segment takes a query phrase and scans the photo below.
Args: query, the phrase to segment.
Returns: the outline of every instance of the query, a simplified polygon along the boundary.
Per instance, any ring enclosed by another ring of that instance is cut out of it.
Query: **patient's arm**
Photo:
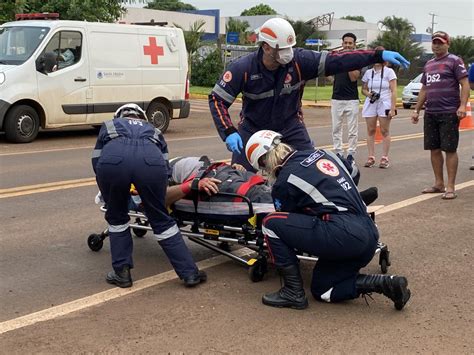
[[[165,203],[167,207],[171,206],[172,204],[181,199],[191,192],[191,188],[192,180],[191,180],[178,185],[168,187],[166,192]],[[199,181],[198,186],[198,190],[202,192],[203,191],[207,193],[210,196],[217,193],[219,190],[218,185],[221,181],[215,178],[204,178]]]

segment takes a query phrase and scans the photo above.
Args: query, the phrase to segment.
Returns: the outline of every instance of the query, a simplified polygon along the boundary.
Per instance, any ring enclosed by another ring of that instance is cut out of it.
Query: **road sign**
[[[228,32],[226,36],[226,43],[230,43],[237,44],[239,43],[239,33],[237,32]]]
[[[319,39],[306,39],[305,42],[306,45],[311,46],[319,46],[323,45],[323,40]]]

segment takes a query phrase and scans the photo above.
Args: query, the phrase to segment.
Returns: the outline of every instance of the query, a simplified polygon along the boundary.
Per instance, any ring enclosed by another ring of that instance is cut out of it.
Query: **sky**
[[[366,22],[376,23],[387,16],[395,16],[408,19],[416,28],[416,33],[426,33],[426,29],[431,26],[432,17],[429,13],[435,13],[434,29],[446,31],[452,36],[474,36],[474,0],[449,0],[441,1],[413,0],[409,1],[363,0],[354,0],[350,1],[344,0],[255,0],[251,1],[245,0],[182,0],[183,2],[191,4],[201,10],[206,9],[220,9],[222,17],[233,16],[239,16],[242,11],[261,3],[269,5],[281,15],[285,15],[294,20],[307,20],[326,13],[334,12],[334,18],[340,18],[347,15],[358,16],[364,16]]]

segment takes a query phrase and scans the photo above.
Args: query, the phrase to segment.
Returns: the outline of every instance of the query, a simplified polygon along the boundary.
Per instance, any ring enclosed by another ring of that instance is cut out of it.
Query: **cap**
[[[432,37],[432,41],[436,40],[440,40],[441,42],[445,44],[449,44],[450,40],[450,39],[449,35],[445,32],[441,31],[436,31],[438,32],[433,33]]]

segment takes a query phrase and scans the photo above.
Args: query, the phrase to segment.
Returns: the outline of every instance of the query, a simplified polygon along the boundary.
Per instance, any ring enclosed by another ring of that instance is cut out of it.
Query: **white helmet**
[[[281,141],[282,135],[276,132],[269,130],[262,130],[258,131],[251,136],[246,145],[245,151],[247,159],[254,169],[259,170],[260,166],[259,159],[277,146]]]
[[[137,104],[131,103],[124,105],[117,109],[117,110],[114,115],[115,118],[122,117],[128,117],[133,116],[147,121],[147,117],[145,111],[140,107]]]
[[[291,24],[287,20],[280,18],[273,18],[266,21],[260,28],[258,32],[258,42],[265,42],[273,48],[289,48],[293,47],[296,43],[296,38],[294,30]]]

